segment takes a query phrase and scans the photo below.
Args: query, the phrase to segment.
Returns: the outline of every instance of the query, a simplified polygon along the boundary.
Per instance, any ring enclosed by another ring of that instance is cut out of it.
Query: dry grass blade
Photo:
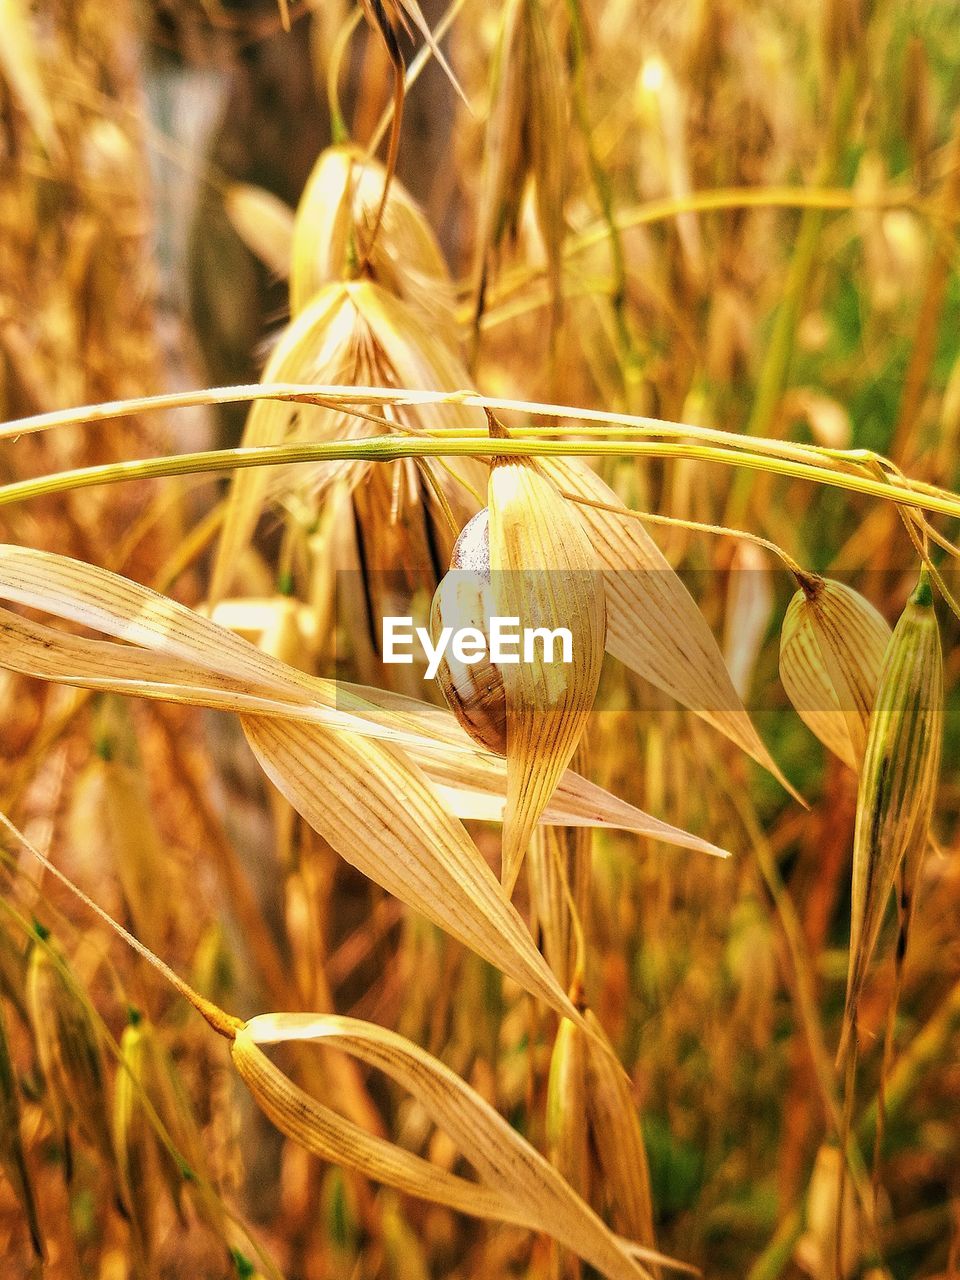
[[[438,45],[417,1],[418,0],[386,0],[387,7],[406,14],[419,32],[436,60],[465,105],[469,108],[469,103],[450,66]]]
[[[590,544],[573,506],[559,495],[552,481],[521,460],[494,465],[489,480],[491,603],[497,617],[519,619],[520,630],[568,628],[571,641],[571,662],[546,661],[545,646],[502,668],[506,700],[507,805],[504,817],[502,881],[508,892],[513,890],[531,833],[577,748],[593,706],[602,667],[606,629],[604,589]]]
[[[564,1019],[559,1026],[552,1053],[548,1081],[545,1122],[550,1161],[576,1193],[586,1200],[590,1193],[590,1153],[587,1114],[586,1062],[588,1038],[580,1027]]]
[[[509,1220],[498,1197],[487,1189],[451,1173],[390,1142],[369,1133],[298,1088],[260,1050],[247,1030],[240,1028],[230,1050],[235,1067],[261,1109],[283,1134],[322,1159],[359,1171],[376,1180],[428,1200],[478,1217]]]
[[[401,736],[411,726],[391,722],[390,712],[375,712],[351,691],[298,671],[189,608],[117,574],[61,556],[6,545],[0,547],[0,598],[30,606],[115,636],[126,642],[123,646],[70,636],[0,611],[0,649],[6,666],[31,674],[103,690],[279,714],[284,704],[300,708],[300,715],[377,732],[386,737]],[[143,645],[149,652],[138,652],[134,645]]]
[[[604,1187],[613,1215],[613,1220],[619,1231],[652,1248],[655,1244],[653,1209],[647,1154],[636,1106],[629,1087],[622,1073],[614,1069],[610,1057],[594,1040],[586,1043],[586,1087],[588,1112],[593,1139],[604,1180]],[[588,1011],[587,1022],[596,1027],[595,1015]]]
[[[505,804],[507,765],[504,759],[489,752],[477,751],[453,716],[441,708],[390,692],[343,683],[340,687],[364,698],[369,703],[416,725],[424,740],[411,748],[410,754],[444,796],[448,797],[458,817],[502,821]],[[612,827],[647,835],[665,843],[724,858],[730,856],[727,850],[655,818],[568,769],[562,776],[555,792],[541,815],[541,821],[556,825]]]
[[[45,1252],[33,1188],[22,1142],[20,1107],[14,1069],[10,1056],[3,1008],[0,1004],[0,1164],[21,1207],[36,1256],[43,1260]]]
[[[45,930],[36,925],[38,936],[33,945],[28,965],[26,995],[39,1061],[46,1087],[46,1093],[58,1135],[64,1145],[67,1173],[70,1177],[69,1124],[74,1121],[98,1153],[108,1170],[115,1171],[115,1151],[110,1126],[105,1071],[98,1035],[84,995],[70,977],[63,961],[52,953]]]
[[[811,579],[791,600],[784,617],[780,647],[780,674],[785,689],[800,717],[825,746],[856,771],[860,769],[865,748],[868,723],[891,630],[881,615],[859,593],[839,582]]]
[[[306,675],[249,646],[232,656],[220,642],[237,640],[233,633],[134,583],[107,574],[108,583],[122,583],[122,593],[95,624],[128,636],[130,621],[141,622],[143,609],[170,609],[171,634],[181,634],[175,651],[194,655],[194,663],[124,644],[77,636],[47,627],[0,608],[0,666],[29,676],[93,690],[320,725],[394,742],[426,773],[455,817],[502,821],[505,804],[506,768],[504,760],[476,751],[448,713],[426,703],[361,686],[337,684]],[[543,816],[544,822],[614,827],[715,856],[727,857],[725,850],[643,812],[568,770]],[[67,584],[57,557],[52,557],[60,597],[45,596],[44,606],[71,618],[89,618],[89,592]],[[224,674],[208,665],[220,651],[226,656],[225,666],[240,671],[239,656],[249,673],[243,678]],[[150,628],[142,638],[167,650],[169,637]],[[19,589],[0,572],[0,592],[22,599]],[[203,628],[183,643],[184,614]],[[103,571],[94,571],[94,595],[99,594]],[[248,668],[247,656],[257,665]]]
[[[319,728],[247,717],[243,721],[249,742],[266,773],[298,812],[352,865],[486,959],[560,1013],[581,1021],[538,951],[526,927],[462,825],[448,813],[423,773],[393,748],[353,734],[327,732]]]
[[[285,716],[363,732],[422,748],[425,742],[412,723],[408,727],[372,704],[365,707],[354,693],[343,693],[344,711],[334,704],[340,696],[332,682],[307,676],[293,668],[263,667],[261,692],[253,678],[239,679],[204,666],[123,644],[77,636],[32,622],[0,608],[0,667],[41,679],[60,682],[100,692],[107,692],[250,714]],[[198,656],[212,652],[208,645],[222,629],[218,627],[197,651]],[[233,633],[223,630],[223,634],[233,639]]]
[[[489,1215],[549,1234],[613,1280],[623,1277],[649,1277],[648,1273],[556,1171],[516,1131],[451,1070],[410,1041],[389,1030],[349,1018],[307,1014],[271,1014],[251,1019],[238,1034],[234,1055],[247,1053],[246,1045],[283,1043],[289,1041],[318,1041],[347,1052],[389,1076],[418,1099],[434,1123],[449,1136],[473,1166],[497,1210]],[[669,1260],[653,1253],[647,1257],[670,1265]]]
[[[685,586],[642,525],[624,509],[623,517],[583,502],[577,509],[604,572],[607,606],[607,649],[613,656],[711,723],[773,774],[791,794],[796,795],[763,744],[734,687],[716,639]],[[545,459],[537,462],[562,490],[607,506],[623,506],[615,492],[579,459]]]
[[[224,207],[237,233],[251,250],[278,279],[285,279],[290,275],[294,228],[294,212],[283,200],[261,187],[244,183],[230,184],[224,198]]]
[[[849,964],[845,1010],[838,1059],[844,1061],[863,986],[898,870],[919,856],[927,842],[938,773],[943,733],[943,676],[941,648],[931,589],[924,575],[897,624],[887,650],[871,717],[858,795],[854,845]]]

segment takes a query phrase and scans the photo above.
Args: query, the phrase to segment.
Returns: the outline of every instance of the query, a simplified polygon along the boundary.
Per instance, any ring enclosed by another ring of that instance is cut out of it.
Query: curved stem
[[[470,456],[475,457],[512,456],[522,457],[607,456],[690,458],[815,482],[960,519],[960,497],[947,493],[919,494],[895,482],[880,480],[855,472],[832,470],[823,461],[807,462],[736,448],[667,441],[569,440],[492,440],[470,436],[414,438],[394,436],[379,437],[202,452],[98,465],[19,481],[0,487],[0,507],[61,492],[127,481],[197,473],[230,471],[259,466],[350,460],[389,462],[408,457]]]

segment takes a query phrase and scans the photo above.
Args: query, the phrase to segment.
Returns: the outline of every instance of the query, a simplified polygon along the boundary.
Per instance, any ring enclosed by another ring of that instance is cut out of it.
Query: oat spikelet
[[[320,153],[298,206],[293,226],[290,267],[290,302],[293,315],[298,315],[325,285],[354,277],[359,269],[360,247],[367,243],[388,179],[385,167],[352,146],[333,146]],[[379,235],[370,248],[365,270],[368,277],[423,316],[443,323],[448,333],[454,317],[454,290],[448,269],[435,236],[421,209],[397,178],[392,181],[386,196]]]
[[[863,985],[897,873],[920,856],[928,836],[939,766],[943,731],[943,679],[941,647],[930,585],[924,574],[894,630],[885,658],[869,727],[858,795],[854,848],[848,983],[838,1061],[844,1061]]]
[[[503,460],[492,467],[488,489],[490,517],[490,558],[494,612],[500,618],[518,618],[521,630],[569,628],[572,640],[572,662],[547,662],[542,644],[534,648],[534,660],[502,665],[506,698],[508,785],[504,819],[502,881],[512,892],[531,833],[575,751],[585,728],[599,682],[606,636],[606,610],[604,588],[591,545],[574,507],[560,495],[552,481],[523,460]]]
[[[780,673],[784,688],[801,718],[824,745],[856,771],[860,768],[866,744],[867,729],[891,629],[878,611],[855,590],[839,582],[812,578],[792,597],[784,618],[780,647]]]
[[[283,333],[264,371],[264,381],[287,381],[315,385],[402,386],[428,390],[456,390],[468,385],[468,375],[454,349],[437,338],[405,303],[368,279],[325,285]],[[253,468],[237,473],[232,484],[212,578],[210,597],[215,602],[227,595],[266,502],[294,492],[314,502],[340,479],[355,487],[375,464],[348,462],[289,468]],[[375,424],[332,405],[311,405],[262,400],[252,406],[241,441],[245,447],[368,436],[393,429],[416,432],[434,428],[437,419],[418,406],[383,409],[386,424]],[[477,410],[454,405],[444,420],[452,430],[475,428],[484,421]],[[446,471],[439,474],[438,483],[449,488],[451,501],[463,503],[466,490],[452,481]],[[470,459],[461,459],[448,469],[466,477],[470,474]]]

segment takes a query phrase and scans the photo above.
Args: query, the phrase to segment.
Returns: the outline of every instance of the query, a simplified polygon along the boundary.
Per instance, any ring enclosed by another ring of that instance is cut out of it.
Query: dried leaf
[[[0,662],[28,674],[93,688],[240,710],[280,714],[293,705],[303,717],[403,739],[406,728],[383,709],[372,712],[352,690],[302,673],[192,610],[135,582],[94,566],[46,552],[0,544],[0,598],[30,606],[124,639],[124,646],[67,635],[0,610]]]
[[[630,516],[614,491],[585,464],[575,459],[548,459],[541,466],[561,490],[625,511],[623,517],[584,502],[576,507],[604,572],[607,606],[607,649],[613,656],[719,729],[776,777],[791,794],[797,794],[783,776],[761,740],[734,687],[713,634],[688,591],[639,520]]]
[[[460,823],[446,811],[423,773],[394,748],[357,735],[245,716],[243,721],[249,742],[266,773],[299,813],[352,865],[468,946],[562,1014],[579,1019],[492,872]]]
[[[524,462],[508,461],[494,465],[489,479],[491,598],[497,617],[518,619],[521,630],[568,628],[572,641],[572,662],[545,661],[544,645],[533,656],[502,667],[506,699],[507,741],[507,803],[504,819],[502,880],[508,892],[512,891],[532,832],[575,751],[593,707],[602,667],[606,626],[604,588],[589,541],[573,506],[559,495],[552,481]]]
[[[554,1169],[505,1120],[444,1064],[394,1032],[349,1018],[308,1014],[273,1014],[251,1019],[238,1033],[233,1052],[234,1062],[259,1103],[283,1131],[327,1158],[352,1165],[376,1179],[479,1216],[497,1219],[550,1234],[610,1278],[650,1276],[629,1253],[633,1246],[618,1240]],[[318,1041],[344,1051],[386,1074],[418,1099],[434,1123],[449,1136],[478,1173],[479,1185],[453,1176],[387,1143],[379,1143],[356,1129],[348,1133],[339,1117],[300,1092],[278,1072],[255,1046],[291,1041]]]
[[[115,634],[132,635],[130,623],[166,619],[169,630],[147,628],[136,634],[146,643],[155,644],[162,652],[70,635],[0,609],[0,666],[32,676],[91,689],[259,715],[269,715],[355,731],[402,745],[436,785],[456,816],[501,821],[505,804],[506,770],[503,760],[477,752],[449,714],[425,703],[361,686],[332,684],[288,667],[240,640],[236,651],[231,644],[239,638],[197,614],[128,580],[47,553],[26,553],[37,594],[27,594],[12,569],[20,549],[0,549],[0,596],[38,602],[67,618],[87,620]],[[574,774],[566,774],[544,816],[546,821],[617,827],[718,856],[727,856],[724,850],[646,814]],[[170,650],[192,654],[196,663],[162,656]],[[245,676],[224,675],[210,665],[216,661]],[[107,606],[91,620],[90,607],[94,600]]]

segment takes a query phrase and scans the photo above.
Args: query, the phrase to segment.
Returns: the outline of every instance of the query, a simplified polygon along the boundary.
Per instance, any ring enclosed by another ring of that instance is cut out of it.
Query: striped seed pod
[[[571,661],[548,661],[544,646],[526,660],[502,666],[506,702],[507,794],[504,818],[502,881],[509,892],[514,886],[525,851],[537,823],[585,731],[599,683],[606,642],[606,592],[593,548],[574,506],[560,494],[552,480],[524,460],[495,461],[488,483],[489,529],[492,613],[501,618],[517,618],[523,632],[554,633],[559,627],[569,632]]]
[[[426,318],[436,321],[452,321],[454,313],[454,288],[438,242],[422,210],[396,178],[390,181],[377,238],[369,243],[387,179],[387,170],[377,161],[351,146],[331,146],[321,153],[308,180],[294,219],[290,276],[290,299],[292,315],[298,315],[326,284],[355,276],[364,249],[369,245],[369,256],[365,270],[368,277]]]
[[[902,869],[909,884],[914,879],[908,869],[919,859],[927,842],[938,773],[943,733],[943,676],[941,647],[931,588],[924,573],[897,624],[886,653],[870,723],[858,794],[854,845],[850,943],[846,1000],[838,1061],[844,1059],[861,992],[897,873]]]
[[[801,718],[824,745],[853,769],[860,769],[866,744],[867,727],[891,630],[885,620],[864,597],[842,583],[813,577],[792,597],[783,621],[780,648],[780,676],[786,692]]]

